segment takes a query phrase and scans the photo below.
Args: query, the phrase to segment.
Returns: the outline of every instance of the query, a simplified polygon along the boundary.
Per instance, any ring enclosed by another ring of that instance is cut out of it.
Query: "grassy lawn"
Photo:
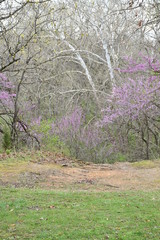
[[[156,191],[152,192],[124,192],[100,193],[78,192],[61,192],[37,190],[6,188],[0,188],[0,240],[19,239],[43,239],[48,240],[59,239],[72,239],[76,240],[85,239],[117,239],[136,240],[149,239],[160,240],[160,192]]]

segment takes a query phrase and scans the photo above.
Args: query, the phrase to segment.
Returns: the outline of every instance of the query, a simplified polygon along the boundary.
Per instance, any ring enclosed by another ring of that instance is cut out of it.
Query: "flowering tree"
[[[121,74],[124,73],[130,76],[126,79],[122,85],[114,88],[111,96],[108,100],[108,107],[104,111],[104,116],[102,121],[102,125],[108,129],[112,126],[119,126],[117,129],[117,135],[119,139],[119,144],[122,148],[126,143],[130,132],[136,135],[137,139],[141,139],[145,146],[145,153],[147,160],[149,157],[153,150],[153,145],[157,152],[159,148],[159,136],[160,124],[159,126],[160,115],[159,111],[160,107],[160,62],[153,58],[145,57],[141,56],[140,59],[141,61],[138,63],[132,59],[126,58],[128,65],[127,69],[118,69]],[[120,135],[123,135],[126,141],[120,142]],[[123,128],[123,134],[121,133]]]
[[[1,109],[0,113],[0,117],[1,121],[5,122],[8,126],[11,126],[11,120],[13,116],[14,100],[16,94],[12,92],[14,88],[14,87],[10,81],[9,82],[7,78],[4,74],[0,73],[0,109]],[[0,127],[0,132],[3,133],[4,133],[3,127],[1,126]],[[0,124],[2,125],[2,123]]]
[[[96,126],[94,119],[90,119],[88,122],[85,113],[84,112],[81,107],[76,107],[71,113],[64,116],[60,119],[52,123],[52,129],[51,134],[54,134],[58,136],[67,146],[70,150],[72,155],[73,155],[77,158],[86,159],[94,161],[102,161],[103,157],[99,155],[98,149],[102,147],[100,146],[104,139],[102,134],[101,129]],[[101,148],[101,152],[102,154],[102,150]]]
[[[5,125],[9,129],[12,145],[15,144],[17,147],[18,141],[18,139],[21,133],[26,134],[31,138],[34,138],[38,143],[39,145],[39,141],[36,135],[32,134],[30,130],[29,129],[29,125],[24,121],[23,116],[23,111],[24,109],[19,110],[18,106],[17,108],[18,93],[18,91],[16,95],[16,89],[14,85],[9,81],[5,74],[1,73],[0,74],[0,110],[1,108],[0,115],[0,133],[5,134]],[[27,104],[26,103],[25,110],[26,111]]]

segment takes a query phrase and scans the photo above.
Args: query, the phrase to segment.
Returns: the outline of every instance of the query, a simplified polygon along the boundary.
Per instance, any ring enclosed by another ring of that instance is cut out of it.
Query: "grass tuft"
[[[145,160],[141,161],[132,163],[132,166],[138,168],[153,168],[157,167],[157,162],[149,160]]]

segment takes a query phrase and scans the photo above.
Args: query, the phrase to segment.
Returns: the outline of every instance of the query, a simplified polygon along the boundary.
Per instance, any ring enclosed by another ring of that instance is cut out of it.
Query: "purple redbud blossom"
[[[132,72],[137,73],[142,70],[142,76],[137,75],[137,77],[133,78],[129,78],[120,86],[115,86],[112,92],[112,96],[107,101],[110,106],[103,110],[104,116],[103,120],[100,124],[108,124],[112,123],[120,118],[124,119],[125,118],[131,119],[135,119],[143,115],[144,113],[150,116],[155,116],[153,117],[159,116],[159,111],[158,107],[156,107],[160,105],[160,75],[154,75],[154,71],[160,70],[160,64],[159,62],[147,57],[148,58],[142,57],[143,63],[137,63],[133,60],[125,58],[129,61],[129,66],[125,69],[121,70],[121,72],[131,73]],[[146,70],[150,75],[145,76]]]

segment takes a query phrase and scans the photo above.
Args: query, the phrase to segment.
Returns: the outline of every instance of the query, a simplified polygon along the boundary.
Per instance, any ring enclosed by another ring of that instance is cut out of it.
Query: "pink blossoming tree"
[[[10,133],[11,143],[12,147],[14,144],[17,148],[18,147],[19,137],[23,134],[32,139],[34,139],[40,144],[39,140],[38,139],[35,135],[31,133],[29,125],[28,125],[23,117],[24,108],[19,110],[18,105],[18,96],[16,87],[10,82],[4,73],[0,73],[0,124],[0,132],[1,134],[5,134],[5,127],[6,125]]]
[[[134,136],[135,140],[141,148],[142,155],[138,157],[143,157],[143,150],[145,147],[145,158],[149,159],[150,155],[155,152],[159,152],[159,133],[160,127],[159,123],[160,119],[160,62],[155,59],[141,56],[140,62],[135,61],[132,59],[126,58],[127,64],[128,62],[128,67],[124,69],[118,69],[118,70],[122,76],[123,73],[124,79],[123,83],[119,86],[116,86],[113,90],[111,97],[107,101],[108,103],[106,109],[103,110],[104,116],[101,124],[106,128],[108,135],[112,135],[113,140],[120,152],[127,152],[128,145],[130,136]]]

